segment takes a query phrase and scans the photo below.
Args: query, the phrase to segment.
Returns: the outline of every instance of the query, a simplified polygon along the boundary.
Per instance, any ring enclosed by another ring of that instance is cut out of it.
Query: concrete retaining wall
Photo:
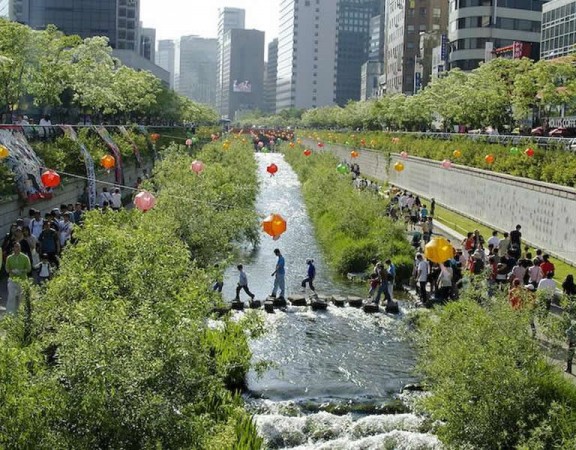
[[[385,181],[422,196],[436,199],[437,203],[461,214],[500,231],[510,231],[518,224],[522,225],[523,240],[537,247],[544,249],[555,256],[572,264],[576,263],[576,190],[571,188],[455,165],[450,169],[443,169],[439,162],[421,158],[411,157],[404,161],[405,169],[402,173],[391,170],[388,175],[386,156],[378,152],[367,150],[360,150],[360,157],[356,159],[363,174]],[[350,160],[350,148],[343,146],[326,144],[324,148],[335,153],[338,158]],[[401,160],[399,155],[392,155],[390,167],[397,161]]]
[[[17,200],[0,202],[0,237],[3,237],[9,230],[10,225],[16,221],[19,217],[27,216],[30,208],[35,208],[40,210],[42,215],[54,208],[58,207],[62,204],[74,203],[78,201],[82,195],[86,184],[85,180],[77,180],[70,178],[64,178],[60,186],[55,189],[53,198],[49,200],[41,201],[30,205],[22,203]],[[133,186],[139,176],[142,176],[145,168],[149,174],[153,164],[150,160],[139,169],[134,166],[130,166],[124,167],[125,182],[126,186]],[[112,170],[110,174],[106,173],[97,174],[97,179],[105,182],[114,183],[114,173]],[[97,193],[99,194],[105,185],[97,183]],[[122,195],[129,195],[130,191],[127,189],[122,189]]]

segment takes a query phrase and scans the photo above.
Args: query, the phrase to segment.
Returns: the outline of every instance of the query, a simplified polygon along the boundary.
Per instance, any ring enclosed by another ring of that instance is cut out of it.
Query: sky
[[[278,18],[279,0],[141,0],[140,16],[144,27],[156,28],[157,40],[166,39],[175,39],[184,35],[197,35],[202,37],[217,38],[217,26],[218,8],[229,7],[242,8],[246,10],[246,28],[265,31],[265,42],[269,42],[278,36]]]

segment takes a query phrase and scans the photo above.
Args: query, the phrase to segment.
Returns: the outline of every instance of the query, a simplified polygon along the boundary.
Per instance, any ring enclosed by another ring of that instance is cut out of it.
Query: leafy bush
[[[511,309],[504,295],[482,307],[475,299],[475,292],[466,291],[460,301],[435,311],[427,320],[420,319],[420,350],[419,365],[433,393],[423,403],[434,418],[443,422],[437,433],[445,443],[456,448],[469,448],[488,449],[513,448],[527,442],[542,443],[542,447],[533,446],[523,448],[570,448],[570,445],[550,446],[544,443],[553,441],[549,435],[555,435],[557,444],[573,442],[573,435],[576,430],[576,422],[569,420],[576,412],[576,387],[564,379],[557,369],[549,365],[543,358],[537,341],[529,336],[530,311],[519,311]]]
[[[369,268],[371,258],[385,259],[390,258],[395,262],[410,259],[413,251],[406,239],[404,229],[385,217],[386,201],[371,193],[354,189],[349,175],[342,175],[336,172],[337,158],[327,153],[315,153],[308,158],[303,155],[300,147],[292,149],[284,144],[286,159],[298,174],[302,184],[303,195],[319,241],[328,254],[330,263],[338,273],[361,272]],[[401,270],[399,277],[405,276],[405,270]]]
[[[60,448],[88,449],[99,448],[193,448],[204,449],[233,448],[239,442],[247,442],[255,449],[260,448],[261,442],[235,391],[243,387],[251,356],[246,334],[262,328],[254,317],[238,322],[225,318],[222,328],[211,329],[206,320],[218,299],[210,290],[212,275],[197,257],[193,263],[180,221],[184,215],[172,196],[180,176],[183,184],[189,174],[188,160],[185,175],[177,171],[182,155],[170,151],[162,167],[163,175],[154,177],[153,182],[159,190],[157,207],[145,214],[135,210],[112,213],[89,212],[83,227],[74,231],[79,243],[66,249],[59,272],[47,285],[33,289],[29,298],[30,310],[16,318],[9,317],[2,321],[4,335],[0,351],[0,373],[5,389],[0,389],[0,447],[45,449]],[[250,155],[249,148],[237,148],[236,158],[224,156],[221,163],[212,162],[211,171],[227,173],[229,164],[233,164],[241,178],[256,185],[254,165],[240,155]],[[235,208],[222,210],[218,216],[225,223],[234,223],[233,215],[252,216],[254,205],[247,200]],[[203,224],[219,205],[204,202],[201,208],[194,209],[194,219]],[[198,235],[194,241],[206,261],[212,259],[212,243],[202,243],[212,235]],[[216,197],[219,185],[205,181],[196,199]],[[245,199],[246,191],[235,194],[240,184],[226,186],[229,198]],[[163,178],[174,183],[164,189]]]

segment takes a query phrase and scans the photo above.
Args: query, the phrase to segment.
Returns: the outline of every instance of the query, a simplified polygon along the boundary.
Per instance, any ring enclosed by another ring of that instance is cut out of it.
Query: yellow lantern
[[[0,160],[7,158],[9,155],[9,151],[5,146],[1,145],[0,146]]]
[[[454,150],[453,155],[456,158],[460,158],[462,156],[462,152],[458,149],[456,150]]]
[[[450,242],[443,237],[434,237],[425,247],[425,257],[432,262],[440,264],[454,257],[454,249]]]
[[[405,168],[404,164],[400,162],[396,162],[394,165],[394,170],[398,172],[402,172]]]

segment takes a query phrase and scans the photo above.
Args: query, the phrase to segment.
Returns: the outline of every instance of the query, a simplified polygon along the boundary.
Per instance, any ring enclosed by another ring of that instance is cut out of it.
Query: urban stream
[[[394,415],[386,408],[397,396],[404,385],[418,381],[414,371],[415,353],[402,334],[401,317],[379,313],[371,316],[360,309],[348,307],[340,308],[330,305],[327,311],[311,311],[309,307],[291,307],[271,315],[264,312],[267,332],[262,338],[251,342],[254,361],[269,361],[273,367],[260,376],[254,372],[249,373],[249,390],[245,398],[261,434],[265,439],[265,448],[320,449],[429,449],[441,448],[436,436],[422,432],[423,419],[409,412]],[[277,242],[263,234],[260,247],[242,257],[250,288],[257,298],[262,300],[271,293],[276,259],[273,250],[278,247],[286,259],[286,295],[301,293],[300,283],[306,272],[305,258],[313,258],[317,269],[316,288],[320,294],[355,295],[365,297],[367,290],[366,284],[352,284],[333,276],[317,244],[300,190],[300,184],[296,175],[280,154],[260,154],[256,155],[259,164],[260,192],[257,201],[258,212],[263,216],[279,212],[287,221],[289,227]],[[234,297],[238,274],[234,266],[226,271],[223,294],[228,300]],[[280,168],[274,178],[266,173],[266,167],[272,162]],[[247,302],[247,296],[242,291],[241,298]]]

